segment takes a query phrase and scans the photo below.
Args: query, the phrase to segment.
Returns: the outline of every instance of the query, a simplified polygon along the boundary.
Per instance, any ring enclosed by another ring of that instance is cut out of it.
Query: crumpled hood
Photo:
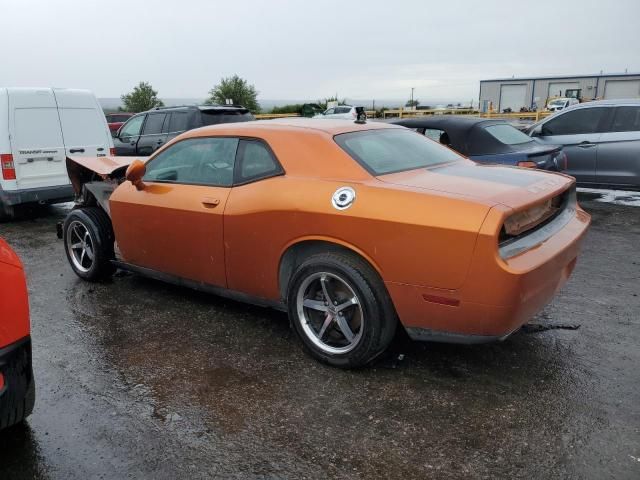
[[[383,182],[418,189],[449,193],[494,205],[501,204],[514,209],[518,209],[535,201],[566,190],[574,180],[566,176],[549,172],[533,169],[488,165],[482,165],[469,161],[462,161],[426,169],[420,169],[384,175],[376,177]]]

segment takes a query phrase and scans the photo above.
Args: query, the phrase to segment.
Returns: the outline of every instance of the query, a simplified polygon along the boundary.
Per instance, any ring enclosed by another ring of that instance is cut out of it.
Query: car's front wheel
[[[63,231],[63,237],[66,255],[73,270],[80,277],[89,281],[95,281],[103,279],[111,275],[116,270],[111,261],[114,257],[114,237],[109,217],[100,207],[87,207],[71,211],[64,222]]]
[[[393,337],[397,323],[395,311],[384,286],[376,271],[356,255],[337,253],[324,253],[312,256],[300,265],[291,278],[288,296],[288,311],[294,327],[307,351],[316,358],[331,365],[345,368],[358,367],[367,364],[385,350]]]

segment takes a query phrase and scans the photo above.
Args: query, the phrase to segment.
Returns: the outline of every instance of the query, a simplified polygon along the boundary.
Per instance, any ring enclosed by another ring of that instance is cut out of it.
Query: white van
[[[66,156],[101,156],[114,155],[113,143],[104,114],[95,96],[90,91],[58,88],[0,88],[0,217],[12,216],[15,205],[35,202],[42,203],[55,203],[73,200],[73,191],[66,171]]]

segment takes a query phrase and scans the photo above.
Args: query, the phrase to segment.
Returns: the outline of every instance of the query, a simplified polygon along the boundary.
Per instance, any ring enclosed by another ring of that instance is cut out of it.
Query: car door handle
[[[202,204],[207,208],[213,208],[220,204],[220,199],[207,197],[202,200]]]
[[[163,140],[158,140],[157,143],[159,145],[161,145],[163,142]]]
[[[586,141],[584,141],[580,143],[577,145],[581,148],[588,148],[596,146],[596,144]]]
[[[73,154],[74,153],[84,153],[85,151],[85,149],[83,148],[76,148],[74,149],[70,149],[69,152]]]

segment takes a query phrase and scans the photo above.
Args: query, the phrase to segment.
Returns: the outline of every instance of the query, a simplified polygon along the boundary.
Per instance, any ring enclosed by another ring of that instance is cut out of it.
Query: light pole
[[[413,102],[414,96],[414,87],[412,87],[411,90],[411,96],[410,107],[413,108],[414,106],[414,100]]]

